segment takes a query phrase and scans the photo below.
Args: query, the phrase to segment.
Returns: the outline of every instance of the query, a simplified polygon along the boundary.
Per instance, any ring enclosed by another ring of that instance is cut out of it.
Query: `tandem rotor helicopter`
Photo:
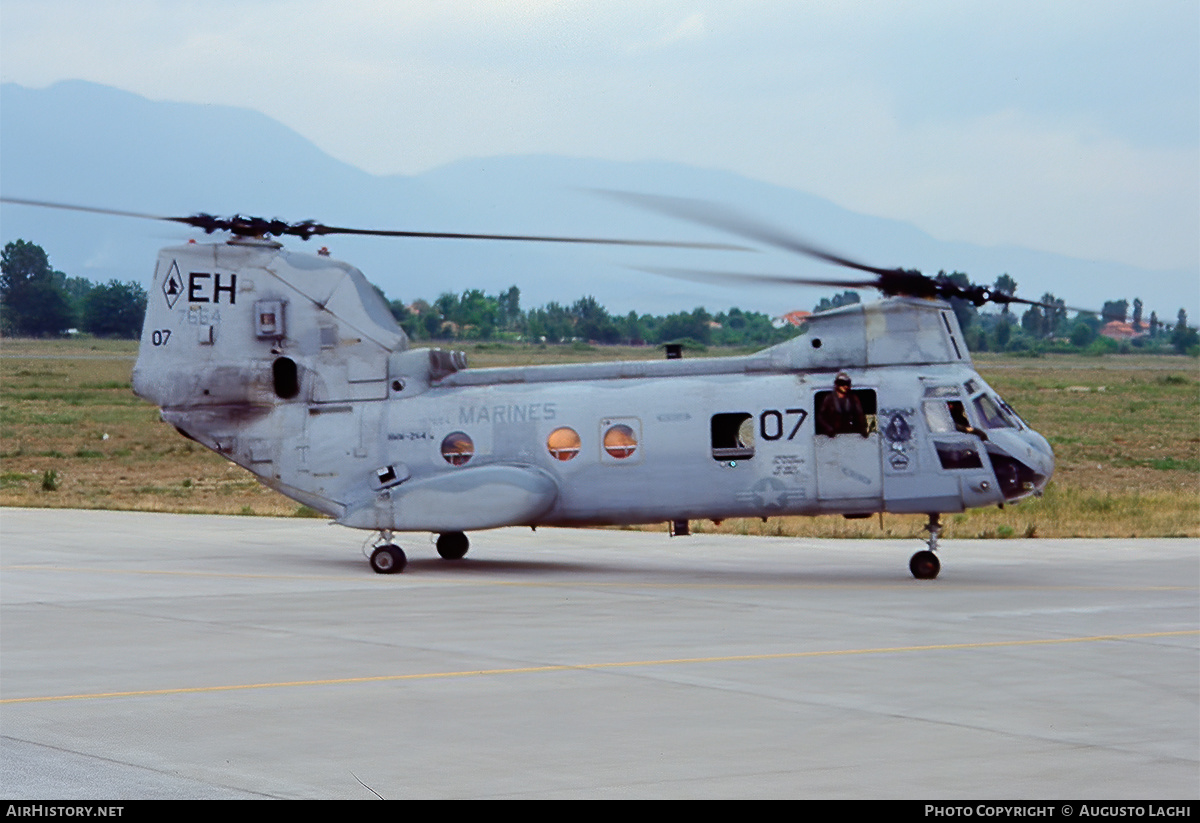
[[[776,229],[690,201],[640,195],[618,195],[639,205],[869,275],[857,280],[781,278],[750,274],[657,271],[678,276],[876,288],[883,299],[814,315],[802,335],[749,356],[469,369],[463,353],[411,347],[383,300],[358,269],[325,256],[288,252],[276,238],[340,234],[718,248],[728,245],[589,238],[380,231],[241,217],[169,217],[6,198],[2,202],[167,220],[230,236],[225,241],[165,247],[158,256],[133,378],[133,391],[161,408],[161,418],[186,436],[248,470],[267,486],[347,526],[379,533],[369,563],[378,574],[401,572],[408,559],[393,541],[396,532],[432,532],[441,558],[460,559],[468,552],[468,532],[508,526],[587,526],[668,523],[673,534],[687,534],[689,520],[835,514],[853,518],[884,512],[926,515],[927,547],[911,556],[910,572],[919,579],[937,577],[940,514],[1014,502],[1042,492],[1055,467],[1051,447],[976,373],[949,299],[1042,305],[977,286],[963,287],[913,271],[872,267],[804,243]]]

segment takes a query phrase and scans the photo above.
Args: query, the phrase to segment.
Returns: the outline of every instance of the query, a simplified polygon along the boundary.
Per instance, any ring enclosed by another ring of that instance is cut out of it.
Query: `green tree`
[[[65,277],[62,284],[63,290],[75,318],[82,318],[86,299],[95,286],[93,282],[83,277]]]
[[[646,341],[647,335],[642,320],[635,311],[631,310],[628,314],[619,324],[619,329],[622,342],[632,345],[643,345]]]
[[[1030,336],[1036,338],[1042,337],[1045,326],[1045,318],[1041,307],[1035,305],[1026,310],[1023,314],[1021,320],[1021,328]]]
[[[93,287],[84,300],[81,322],[83,330],[98,336],[136,338],[140,333],[146,310],[147,294],[143,287],[135,282],[122,283],[113,280],[106,284]]]
[[[1177,352],[1181,354],[1194,352],[1200,344],[1200,333],[1187,325],[1187,315],[1185,310],[1181,308],[1177,316],[1177,323],[1170,337],[1170,342]]]
[[[657,337],[657,342],[662,343],[673,342],[689,339],[708,346],[712,339],[711,317],[705,309],[699,307],[690,312],[680,312],[665,317],[658,330]]]
[[[847,305],[856,304],[861,302],[860,296],[856,291],[848,290],[839,295],[836,295],[832,298],[822,298],[820,302],[814,307],[813,312],[822,312]]]
[[[952,297],[949,302],[954,311],[961,329],[965,331],[973,325],[978,315],[978,308],[971,302],[962,298]],[[947,281],[961,288],[969,288],[973,285],[968,275],[964,273],[956,271],[948,275],[944,271],[940,271],[937,276],[938,280]]]
[[[7,333],[40,336],[60,335],[73,325],[74,319],[69,300],[63,289],[65,275],[52,269],[47,254],[40,246],[21,240],[9,242],[0,253],[0,329]]]
[[[497,322],[502,329],[512,330],[518,327],[522,319],[522,313],[520,307],[520,290],[514,285],[499,295],[497,300],[498,312]]]
[[[1010,275],[1004,273],[998,276],[992,288],[993,292],[1011,296],[1015,295],[1017,288],[1017,283]],[[1001,315],[1009,315],[1009,303],[1001,303]]]
[[[1078,348],[1085,348],[1096,338],[1096,331],[1087,323],[1081,320],[1077,319],[1071,329],[1069,336],[1070,341],[1072,345]]]
[[[575,336],[587,340],[602,343],[615,343],[619,337],[619,331],[607,312],[593,296],[586,296],[577,301],[571,308],[571,314],[575,320]]]
[[[1124,322],[1128,314],[1128,301],[1124,299],[1113,301],[1106,301],[1103,305],[1101,315],[1105,324],[1114,320]]]
[[[995,349],[1001,351],[1006,349],[1011,338],[1014,322],[1007,311],[1008,307],[1006,304],[1003,308],[1000,319],[995,328]]]

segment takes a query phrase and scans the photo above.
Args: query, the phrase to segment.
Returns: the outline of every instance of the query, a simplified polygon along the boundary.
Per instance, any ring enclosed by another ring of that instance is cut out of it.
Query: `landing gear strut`
[[[381,537],[384,543],[375,548],[370,557],[370,565],[375,572],[381,574],[392,574],[402,572],[407,563],[407,558],[403,550],[398,546],[391,543],[392,531],[385,530],[381,532]]]
[[[463,558],[467,553],[469,546],[469,540],[463,532],[440,533],[436,541],[436,546],[438,553],[443,559],[456,560]]]
[[[916,579],[933,579],[937,577],[940,571],[940,562],[935,553],[942,528],[939,515],[935,513],[929,515],[929,520],[924,529],[930,534],[927,540],[928,549],[917,552],[911,557],[909,566],[912,574]]]

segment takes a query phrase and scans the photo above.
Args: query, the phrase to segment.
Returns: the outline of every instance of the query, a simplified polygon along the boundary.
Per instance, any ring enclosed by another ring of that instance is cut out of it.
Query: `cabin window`
[[[755,452],[755,427],[753,414],[744,412],[715,414],[711,419],[711,446],[713,458],[718,461],[745,460],[751,459]]]
[[[560,427],[551,432],[547,439],[547,447],[551,456],[560,461],[569,461],[579,454],[581,446],[580,436],[576,431],[568,427]]]
[[[609,427],[605,432],[603,438],[603,446],[608,455],[617,459],[627,459],[635,454],[638,446],[637,436],[630,426],[623,424],[617,424]]]
[[[286,357],[280,357],[273,362],[272,367],[273,387],[276,394],[282,399],[291,399],[299,395],[299,382],[298,369],[294,360]]]
[[[472,439],[465,433],[458,431],[446,436],[441,445],[441,453],[444,459],[453,466],[460,466],[466,464],[474,454],[474,445]]]
[[[877,430],[877,397],[874,389],[852,389],[850,393],[852,399],[849,407],[839,410],[839,404],[834,391],[821,391],[816,393],[814,405],[817,434],[832,436],[851,434],[865,435]]]

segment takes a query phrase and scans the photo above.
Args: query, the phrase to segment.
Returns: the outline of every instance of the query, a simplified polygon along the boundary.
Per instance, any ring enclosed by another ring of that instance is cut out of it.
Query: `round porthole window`
[[[604,435],[603,444],[606,452],[612,457],[619,459],[624,459],[633,455],[636,451],[638,444],[634,430],[625,424],[618,424],[608,428]]]
[[[547,439],[547,448],[552,457],[561,461],[569,461],[579,454],[581,446],[580,437],[576,431],[568,427],[560,427],[551,432]]]
[[[441,445],[441,453],[444,459],[452,465],[458,466],[466,464],[474,454],[474,445],[472,439],[466,434],[462,432],[453,432],[445,437]]]

